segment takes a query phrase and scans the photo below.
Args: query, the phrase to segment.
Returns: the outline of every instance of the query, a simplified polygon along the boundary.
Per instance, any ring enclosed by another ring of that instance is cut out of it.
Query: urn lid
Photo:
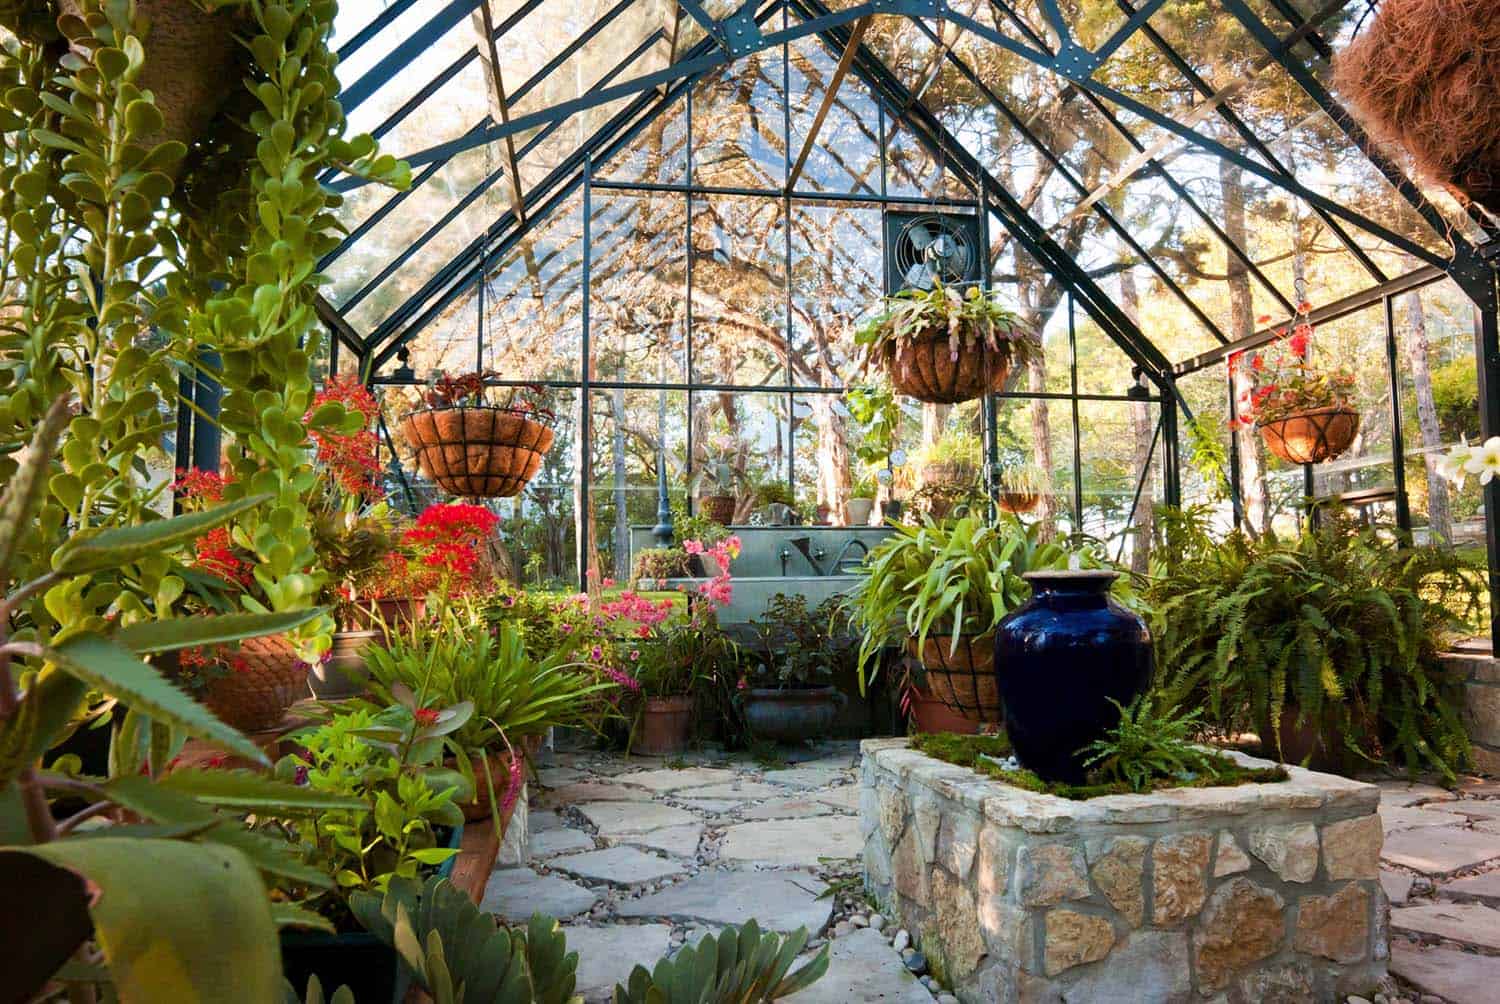
[[[1040,570],[1024,573],[1021,577],[1035,588],[1052,589],[1079,592],[1104,592],[1120,577],[1121,572],[1110,569],[1060,569],[1058,570]]]

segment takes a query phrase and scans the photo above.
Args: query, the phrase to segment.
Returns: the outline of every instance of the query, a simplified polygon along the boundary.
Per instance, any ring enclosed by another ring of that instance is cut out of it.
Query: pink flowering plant
[[[1291,325],[1279,331],[1277,340],[1259,352],[1233,354],[1228,361],[1231,377],[1247,366],[1251,382],[1239,394],[1236,408],[1241,426],[1264,425],[1310,411],[1333,408],[1351,409],[1357,380],[1350,368],[1333,365],[1313,366],[1310,360],[1310,347],[1314,329],[1308,317],[1310,304],[1304,303],[1298,305],[1298,313]]]
[[[670,599],[652,600],[627,591],[601,609],[618,624],[629,625],[628,635],[638,644],[631,651],[634,676],[644,695],[651,697],[683,696],[692,693],[699,681],[738,665],[740,648],[720,630],[716,614],[732,600],[733,588],[730,566],[741,550],[740,538],[732,536],[709,545],[697,540],[684,541],[685,552],[699,556],[716,572],[695,587],[683,587],[690,593],[685,609]]]

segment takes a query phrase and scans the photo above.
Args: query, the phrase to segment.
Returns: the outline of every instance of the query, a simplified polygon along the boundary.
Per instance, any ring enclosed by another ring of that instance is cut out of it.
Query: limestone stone
[[[548,864],[555,871],[561,871],[586,879],[606,882],[613,885],[626,886],[655,881],[682,873],[682,865],[629,846],[615,846],[605,849],[558,858]]]
[[[1454,792],[1430,784],[1394,780],[1377,782],[1380,792],[1380,802],[1382,807],[1388,806],[1405,807],[1433,801],[1450,801],[1457,797]]]
[[[636,834],[627,834],[606,838],[606,842],[612,844],[626,844],[659,851],[678,857],[689,858],[696,855],[704,828],[704,824],[695,822],[690,824],[665,827]]]
[[[1091,842],[1088,848],[1091,876],[1095,884],[1118,913],[1133,927],[1140,927],[1144,917],[1144,860],[1149,841],[1143,837],[1123,836]]]
[[[1209,993],[1226,989],[1237,971],[1274,954],[1280,949],[1285,936],[1284,901],[1275,891],[1263,887],[1240,875],[1218,886],[1208,898],[1193,938],[1195,964],[1200,990]]]
[[[686,788],[696,788],[733,782],[739,776],[732,770],[716,768],[697,767],[679,770],[663,769],[622,775],[616,778],[620,782],[645,788],[657,793],[671,792]]]
[[[973,895],[966,884],[949,876],[947,872],[938,869],[931,872],[930,891],[933,914],[930,927],[924,934],[922,946],[929,959],[940,959],[939,969],[948,984],[964,979],[976,969],[985,949]]]
[[[1048,906],[1069,900],[1086,899],[1090,894],[1083,854],[1077,846],[1054,842],[1036,845],[1023,845],[1018,855],[1017,872],[1021,902],[1029,906]]]
[[[943,815],[941,807],[932,796],[919,796],[913,799],[914,804],[910,823],[919,841],[918,849],[924,860],[930,862],[936,859],[936,850],[937,834]]]
[[[606,999],[617,983],[625,983],[636,964],[652,969],[658,959],[667,954],[670,946],[671,926],[657,924],[635,925],[620,924],[601,927],[578,926],[565,928],[568,951],[578,953],[576,991],[588,999]]]
[[[1452,827],[1442,827],[1389,834],[1382,850],[1382,857],[1386,862],[1408,868],[1428,876],[1439,877],[1500,858],[1500,842],[1494,835],[1475,830]]]
[[[1403,905],[1409,897],[1414,883],[1413,877],[1405,873],[1382,868],[1379,873],[1379,878],[1382,889],[1390,903],[1394,905]]]
[[[892,951],[880,933],[867,928],[857,930],[832,942],[828,972],[809,988],[780,999],[785,1004],[865,1004],[932,1004],[933,996],[903,964],[899,956]]]
[[[1353,963],[1365,958],[1370,939],[1369,918],[1370,893],[1358,883],[1348,883],[1331,896],[1304,896],[1299,899],[1294,945],[1297,951],[1320,956],[1342,963]]]
[[[1248,974],[1238,981],[1240,999],[1257,1004],[1304,1004],[1318,999],[1316,994],[1311,971],[1304,965],[1289,964],[1278,966],[1271,966]]]
[[[548,788],[555,788],[578,781],[583,780],[587,775],[583,772],[574,768],[560,766],[543,768],[537,770],[537,778],[540,784]]]
[[[540,875],[528,867],[494,870],[487,882],[480,905],[485,912],[494,913],[511,922],[525,922],[537,911],[563,920],[588,910],[601,898],[595,891],[556,875]]]
[[[1217,843],[1213,876],[1217,878],[1248,871],[1252,864],[1250,858],[1243,850],[1234,834],[1228,830],[1219,832]]]
[[[608,837],[642,833],[670,826],[678,826],[698,822],[691,813],[681,809],[656,803],[602,802],[579,805],[578,809],[598,830],[601,836]]]
[[[574,805],[591,802],[635,801],[640,802],[649,801],[652,797],[650,792],[617,784],[594,781],[584,781],[548,790],[538,795],[538,801],[552,806],[563,805]]]
[[[782,866],[815,865],[819,857],[853,859],[860,855],[863,843],[859,835],[857,822],[851,817],[830,816],[801,819],[749,822],[727,827],[720,847],[720,859],[727,861],[752,861]]]
[[[833,808],[824,802],[802,797],[776,799],[748,807],[740,816],[747,820],[789,818],[802,818],[832,814]]]
[[[1007,902],[997,895],[981,898],[978,907],[981,934],[991,955],[1002,960],[1012,961],[1019,967],[1032,968],[1034,941],[1030,913],[1020,906]]]
[[[1213,839],[1212,834],[1204,832],[1168,834],[1158,839],[1152,849],[1153,885],[1153,923],[1158,926],[1168,926],[1197,914],[1206,898],[1206,876]]]
[[[746,801],[734,799],[702,799],[692,800],[684,799],[684,803],[687,807],[710,816],[716,816],[732,813],[748,804]]]
[[[532,809],[529,813],[529,829],[534,834],[540,832],[564,828],[566,825],[560,816],[554,811]]]
[[[985,826],[980,830],[978,852],[976,856],[975,873],[975,885],[981,893],[1002,895],[1008,890],[1011,858],[1008,847],[999,830],[991,826]]]
[[[1380,852],[1385,835],[1378,815],[1368,815],[1324,825],[1321,832],[1324,869],[1329,880],[1368,879],[1378,877]]]
[[[1384,831],[1390,833],[1406,830],[1450,825],[1461,825],[1465,818],[1443,805],[1416,807],[1389,807],[1382,805],[1379,814]]]
[[[536,858],[544,858],[581,850],[589,850],[594,848],[594,841],[586,834],[576,829],[557,828],[532,832],[529,844],[531,855]]]
[[[1467,683],[1465,687],[1466,702],[1465,719],[1469,735],[1474,742],[1492,745],[1500,744],[1500,687],[1481,683]]]
[[[741,871],[718,869],[703,872],[697,876],[650,895],[621,901],[616,911],[623,917],[656,919],[717,925],[740,924],[753,917],[763,929],[788,932],[804,926],[812,936],[818,936],[832,917],[832,898],[819,898],[827,889],[826,884],[802,872],[790,871]]]
[[[781,797],[784,793],[779,789],[769,785],[749,780],[737,780],[733,782],[676,790],[671,793],[673,798],[692,801],[713,800],[745,801]]]
[[[1310,823],[1256,828],[1249,834],[1251,851],[1284,881],[1304,883],[1312,881],[1317,872],[1319,849],[1317,827]]]
[[[1439,946],[1425,946],[1398,941],[1392,945],[1390,971],[1415,987],[1419,992],[1462,1004],[1482,1004],[1493,1000],[1500,982],[1500,957],[1480,955]]]
[[[880,837],[872,837],[866,844],[862,857],[866,887],[872,894],[884,896],[893,880],[891,854],[881,844]]]
[[[950,812],[943,815],[937,834],[937,862],[961,879],[967,878],[977,853],[979,825],[976,816],[963,812]]]
[[[1445,883],[1440,886],[1438,890],[1442,895],[1456,899],[1473,899],[1495,906],[1500,906],[1500,870],[1472,876]]]
[[[860,788],[856,785],[844,785],[834,788],[811,792],[812,798],[835,809],[847,812],[854,812],[859,811]]]
[[[879,802],[878,822],[887,845],[894,848],[905,825],[906,817],[906,809],[904,796],[902,790],[890,784],[882,783],[877,790]]]
[[[1500,800],[1490,799],[1464,799],[1440,807],[1447,813],[1460,815],[1473,820],[1500,820]]]
[[[1500,911],[1478,903],[1437,903],[1399,908],[1391,910],[1391,926],[1394,931],[1431,935],[1484,949],[1500,950]]]
[[[1188,937],[1185,931],[1140,930],[1132,933],[1111,951],[1105,964],[1082,970],[1077,980],[1069,984],[1065,1000],[1071,1002],[1183,1002],[1191,994]]]
[[[919,850],[919,841],[913,829],[909,827],[899,840],[892,856],[891,867],[895,888],[899,894],[916,905],[927,907],[930,902],[929,879],[928,867]]]
[[[1048,910],[1044,922],[1044,966],[1047,976],[1053,976],[1070,968],[1105,958],[1110,952],[1115,940],[1113,927],[1107,918],[1063,907]]]
[[[793,768],[765,772],[762,776],[765,781],[800,789],[816,789],[826,787],[849,776],[848,770],[820,768],[801,765]]]

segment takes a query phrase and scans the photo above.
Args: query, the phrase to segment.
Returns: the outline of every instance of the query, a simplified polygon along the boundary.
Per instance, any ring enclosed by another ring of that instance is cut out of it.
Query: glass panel
[[[792,384],[800,386],[840,387],[852,380],[859,356],[852,336],[858,321],[883,294],[882,215],[878,207],[844,203],[825,205],[795,202],[792,207]]]
[[[692,199],[692,379],[698,383],[748,385],[782,382],[786,349],[787,313],[785,216],[781,199],[709,196]]]
[[[1040,399],[1005,398],[997,401],[997,453],[1003,466],[1022,466],[1029,468],[1040,492],[1036,507],[1023,515],[1023,520],[1040,522],[1044,534],[1050,534],[1049,527],[1056,526],[1058,532],[1071,533],[1073,497],[1073,450],[1071,409],[1068,402]]]
[[[801,191],[859,192],[878,195],[880,163],[879,111],[874,99],[861,79],[851,72],[844,79],[810,149],[796,187]],[[791,146],[793,160],[800,156],[833,76],[839,59],[816,39],[803,39],[791,44],[790,93],[792,97]]]
[[[783,93],[783,58],[779,46],[741,59],[713,73],[696,86],[692,94],[693,158],[693,181],[697,184],[721,187],[776,191],[784,185],[787,164]]]
[[[659,450],[665,450],[669,491],[686,483],[683,466],[686,445],[687,411],[685,391],[595,390],[591,396],[591,460],[590,496],[602,575],[622,584],[630,580],[630,527],[650,527],[657,522]]]
[[[686,378],[685,338],[686,326],[686,195],[649,193],[638,195],[595,189],[593,195],[590,346],[593,356],[592,379],[612,381],[682,383]]]
[[[596,177],[616,181],[667,184],[682,184],[686,182],[687,145],[685,100],[678,100],[668,109],[651,121],[636,138],[607,163],[596,170]]]
[[[700,471],[712,456],[722,457],[733,472],[736,502],[734,521],[739,524],[747,519],[758,504],[756,488],[774,482],[787,483],[790,434],[788,415],[789,396],[782,394],[709,393],[697,392],[691,398],[691,422],[694,472]],[[705,496],[721,493],[711,480],[699,492]]]

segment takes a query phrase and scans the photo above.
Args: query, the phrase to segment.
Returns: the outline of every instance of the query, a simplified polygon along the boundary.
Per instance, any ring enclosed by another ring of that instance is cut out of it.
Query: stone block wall
[[[1465,682],[1465,725],[1469,733],[1476,768],[1480,773],[1500,776],[1500,660],[1495,657],[1487,640],[1478,640],[1462,644],[1453,651],[1440,657],[1446,668]]]
[[[967,1004],[1019,1004],[1023,1002],[1256,1002],[1264,1000],[1332,1000],[1336,994],[1372,993],[1387,968],[1389,910],[1377,878],[1382,832],[1376,787],[1291,767],[1289,782],[1160,792],[1074,801],[1024,791],[913,751],[900,739],[863,742],[861,813],[866,888],[915,936],[934,971]]]

